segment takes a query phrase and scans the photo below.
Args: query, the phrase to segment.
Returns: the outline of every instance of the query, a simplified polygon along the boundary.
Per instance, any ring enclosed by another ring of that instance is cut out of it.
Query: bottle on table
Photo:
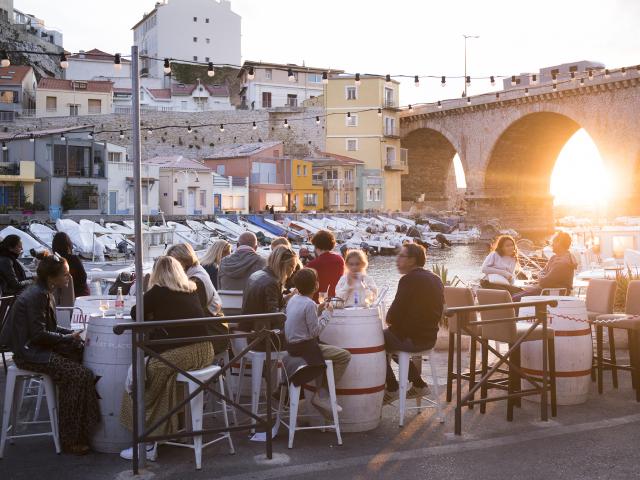
[[[122,287],[118,287],[116,300],[115,301],[115,317],[118,318],[123,318],[124,314],[124,298],[122,290]]]

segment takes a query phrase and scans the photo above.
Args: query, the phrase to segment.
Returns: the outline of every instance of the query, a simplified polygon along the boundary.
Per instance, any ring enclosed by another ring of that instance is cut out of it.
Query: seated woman
[[[482,266],[482,272],[484,276],[480,283],[481,287],[487,289],[497,289],[509,291],[512,295],[521,292],[522,289],[514,285],[516,272],[519,268],[517,257],[518,252],[515,241],[510,235],[502,235],[497,238],[492,251],[485,259]]]
[[[200,263],[209,275],[215,289],[219,289],[218,278],[218,268],[219,270],[221,260],[225,257],[231,254],[231,244],[227,241],[223,239],[218,239],[209,248]]]
[[[368,266],[368,262],[366,254],[361,250],[349,250],[345,256],[345,260],[347,271],[340,279],[336,287],[336,296],[344,300],[344,306],[366,306],[371,303],[377,295],[378,289],[373,279],[367,275],[366,270]]]
[[[336,294],[335,289],[338,282],[344,273],[344,269],[345,263],[341,255],[331,252],[335,248],[336,242],[334,235],[330,231],[322,230],[316,233],[311,240],[315,248],[315,259],[306,264],[307,267],[315,269],[318,275],[319,281],[319,291],[325,292],[328,291],[328,295],[333,298]],[[318,292],[315,293],[314,300],[318,302]]]
[[[33,282],[27,275],[23,266],[18,260],[23,251],[22,241],[18,235],[10,234],[5,237],[0,243],[0,293],[4,296],[11,296],[20,294],[26,288]]]
[[[149,289],[143,296],[145,322],[197,318],[202,318],[207,316],[203,310],[194,283],[189,280],[182,267],[176,259],[168,256],[162,256],[157,259],[150,278]],[[179,393],[176,378],[178,372],[152,356],[147,364],[146,371],[145,404],[146,427],[150,427],[177,405],[179,401]],[[152,349],[173,364],[187,371],[201,369],[213,364],[214,352],[212,344],[209,340],[192,343],[172,343],[152,346]],[[202,337],[208,335],[204,325],[196,325],[154,330],[151,339],[176,339],[190,337]],[[133,428],[133,416],[132,397],[126,393],[123,399],[120,416],[121,423],[130,430]],[[177,415],[173,416],[152,433],[157,434],[170,434],[177,433],[179,429]],[[154,461],[157,457],[157,443],[147,444],[147,459]],[[123,450],[120,454],[122,458],[133,459],[133,448]],[[135,305],[131,310],[131,315],[135,320]]]
[[[12,348],[15,365],[19,368],[49,375],[58,388],[58,418],[60,437],[63,450],[68,453],[81,455],[89,452],[89,441],[100,418],[98,399],[95,387],[95,380],[92,371],[82,365],[82,343],[78,333],[57,326],[55,305],[53,293],[57,289],[67,287],[69,280],[69,268],[66,260],[57,255],[42,257],[37,268],[37,282],[25,290],[15,301],[4,329],[2,343],[8,344]]]
[[[63,232],[57,232],[53,238],[52,243],[52,250],[66,260],[69,266],[70,273],[73,279],[74,293],[75,297],[88,296],[90,292],[87,282],[87,275],[83,265],[79,257],[73,254],[73,243],[67,234]]]
[[[242,315],[269,313],[276,313],[282,311],[287,301],[294,294],[283,295],[283,289],[288,279],[299,265],[298,257],[292,249],[284,246],[280,246],[273,250],[268,259],[267,266],[261,270],[256,271],[249,277],[243,297]],[[242,331],[250,331],[260,326],[246,323],[239,326]],[[271,328],[282,328],[283,324],[277,325],[271,324]]]

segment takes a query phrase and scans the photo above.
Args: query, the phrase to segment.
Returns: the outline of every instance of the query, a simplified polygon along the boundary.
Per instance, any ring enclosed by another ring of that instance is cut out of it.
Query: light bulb
[[[67,69],[69,65],[68,61],[67,60],[66,54],[63,51],[60,56],[60,67],[63,69]]]
[[[444,87],[446,86],[446,78],[447,77],[443,76],[441,78],[441,86]]]
[[[255,121],[254,121],[252,125],[252,129],[255,130],[257,129],[257,125]]]
[[[92,133],[90,131],[87,136],[89,140],[92,140],[94,138]]]
[[[580,86],[584,86],[585,85],[584,78],[581,78],[580,81]]]
[[[171,67],[170,62],[168,58],[165,58],[164,61],[164,65],[163,70],[165,74],[170,74],[171,72]]]
[[[496,92],[496,99],[499,100],[500,98],[500,93],[498,92]]]
[[[525,96],[528,96],[529,94],[529,89],[527,88],[525,88],[524,92]]]
[[[378,117],[382,117],[382,109],[380,108],[378,108],[377,113]]]
[[[349,112],[347,112],[347,118],[351,118],[351,113]]]
[[[220,132],[224,132],[224,125],[222,124],[221,123],[219,128]]]
[[[209,77],[213,77],[215,74],[215,72],[213,62],[209,62],[208,65],[208,69],[207,74]]]
[[[588,78],[589,80],[593,80],[593,70],[590,68],[588,71]]]
[[[622,67],[620,70],[620,71],[622,75],[622,76],[626,76],[627,71],[625,67]]]
[[[147,133],[150,137],[153,133],[153,131],[150,127],[147,131]]]
[[[557,86],[558,85],[554,84],[552,86],[553,91],[556,91],[557,90]]]
[[[35,140],[35,138],[34,134],[30,134],[29,139],[29,140],[32,144]]]
[[[441,109],[442,108],[442,104],[441,101],[437,101],[437,108]]]
[[[65,134],[61,134],[60,138],[61,139],[59,140],[64,142],[66,139],[64,135]]]
[[[120,53],[116,53],[114,57],[114,68],[117,70],[121,70],[122,66],[121,61],[121,55]]]
[[[283,126],[285,128],[289,128],[288,120],[286,119],[284,119]]]
[[[124,131],[122,130],[120,130],[119,137],[121,140],[124,139]]]
[[[322,75],[322,82],[323,84],[327,84],[328,82],[328,72],[324,71]]]
[[[419,87],[420,85],[419,77],[420,76],[416,75],[414,77],[414,85],[415,87]]]
[[[6,142],[2,142],[2,149],[3,151],[7,151],[8,149]]]
[[[575,72],[571,71],[573,72],[570,72],[570,79],[573,83],[576,79],[576,77]]]
[[[316,124],[319,125],[320,125],[320,117],[318,116],[316,116]]]
[[[387,74],[385,78],[385,82],[387,86],[390,86],[391,84],[391,78],[390,74]]]
[[[188,125],[187,130],[188,133],[192,133],[192,129],[190,125]]]
[[[491,86],[495,86],[495,80],[494,76],[490,76],[490,82]]]
[[[356,73],[355,76],[355,82],[354,82],[356,86],[360,86],[361,82],[360,78],[360,74],[358,73]]]
[[[292,69],[290,67],[288,70],[288,81],[290,82],[294,82],[295,80],[295,76]]]
[[[5,68],[10,66],[11,64],[10,60],[6,51],[5,52],[4,49],[0,55],[0,66]]]
[[[410,113],[413,112],[413,108],[411,104],[408,105],[408,110]]]
[[[253,67],[249,67],[247,76],[248,80],[252,80],[255,78],[255,74],[254,69]]]
[[[468,76],[466,78],[466,83],[468,86],[471,85],[471,78],[472,77]]]
[[[467,97],[467,104],[471,104],[471,97]]]
[[[555,74],[552,74],[552,82],[555,84],[557,84],[557,74],[553,73]]]

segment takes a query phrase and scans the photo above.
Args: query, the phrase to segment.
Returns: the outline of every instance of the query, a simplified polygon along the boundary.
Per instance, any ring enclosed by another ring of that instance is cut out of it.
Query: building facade
[[[166,58],[198,62],[212,62],[216,64],[241,65],[241,17],[231,10],[231,2],[227,0],[163,0],[156,2],[153,10],[145,15],[133,28],[134,44],[139,47],[141,55],[162,59]],[[158,78],[163,78],[163,61],[141,59],[142,73]]]
[[[36,150],[34,142],[30,142],[28,138],[18,137],[4,133],[0,133],[0,140],[2,140],[2,148],[0,152],[0,209],[5,210],[24,208],[35,203],[34,185],[40,181],[35,174],[35,158]]]
[[[160,210],[168,215],[210,215],[214,214],[213,179],[213,173],[210,168],[197,161],[180,156],[171,156],[167,157],[154,157],[143,162],[147,165],[154,165],[159,167],[159,202]]]
[[[313,175],[314,161],[307,159],[293,159],[291,162],[291,186],[289,190],[286,203],[288,210],[293,211],[302,212],[322,210],[324,206],[324,193],[323,186],[313,182]]]
[[[323,152],[319,152],[312,158],[305,159],[312,163],[313,167],[312,184],[323,191],[322,209],[332,212],[340,212],[347,211],[354,212],[359,209],[357,204],[358,190],[357,180],[361,173],[363,162],[354,158]]]
[[[37,88],[36,97],[36,115],[40,117],[97,115],[112,113],[113,105],[113,83],[109,81],[96,81],[90,80],[86,81],[57,79],[53,78],[41,78]]]
[[[245,214],[249,212],[249,179],[246,177],[236,177],[220,175],[214,172],[213,175],[213,197],[214,213],[230,213]]]
[[[326,148],[328,152],[361,160],[364,164],[362,171],[373,178],[371,184],[364,179],[360,181],[362,205],[358,205],[358,210],[401,210],[401,175],[407,173],[407,150],[400,148],[399,115],[399,82],[392,80],[387,82],[385,77],[362,75],[358,83],[353,75],[339,75],[329,79],[326,91],[325,103],[328,115],[326,122]],[[382,200],[382,205],[378,199],[376,191],[380,193]],[[380,188],[375,187],[381,182]]]
[[[321,96],[324,92],[323,75],[328,69],[302,66],[291,64],[282,64],[245,61],[241,70],[238,75],[242,83],[239,108],[248,109],[264,109],[280,107],[295,107],[302,106],[305,101]],[[331,76],[343,71],[332,71]]]
[[[133,163],[128,160],[126,148],[114,145],[108,144],[108,189],[107,214],[130,215],[134,214],[134,186]],[[160,210],[159,204],[160,196],[160,166],[144,163],[141,166],[141,210],[143,215],[156,215]]]
[[[0,121],[12,121],[15,117],[22,116],[30,116],[34,114],[36,106],[36,79],[32,66],[12,65],[8,67],[0,67]]]
[[[63,47],[63,33],[57,29],[45,26],[45,21],[34,16],[13,8],[13,24],[25,32],[36,37],[41,41],[55,46],[61,48]]]
[[[86,52],[82,50],[79,53],[67,56],[69,66],[64,71],[64,78],[68,80],[73,80],[84,81],[88,80],[109,81],[113,82],[114,87],[131,87],[131,62],[125,58],[121,58],[120,68],[116,68],[114,65],[115,56],[109,53],[94,48]]]

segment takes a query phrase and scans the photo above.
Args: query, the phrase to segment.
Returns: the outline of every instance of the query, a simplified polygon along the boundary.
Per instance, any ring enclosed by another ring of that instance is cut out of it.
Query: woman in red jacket
[[[335,236],[331,232],[324,230],[320,230],[314,235],[311,241],[315,248],[315,259],[307,264],[306,267],[315,269],[318,275],[319,289],[314,296],[314,300],[318,303],[318,292],[325,292],[328,290],[330,298],[335,296],[335,288],[337,284],[344,272],[345,264],[342,256],[333,252],[332,251],[336,244]]]

